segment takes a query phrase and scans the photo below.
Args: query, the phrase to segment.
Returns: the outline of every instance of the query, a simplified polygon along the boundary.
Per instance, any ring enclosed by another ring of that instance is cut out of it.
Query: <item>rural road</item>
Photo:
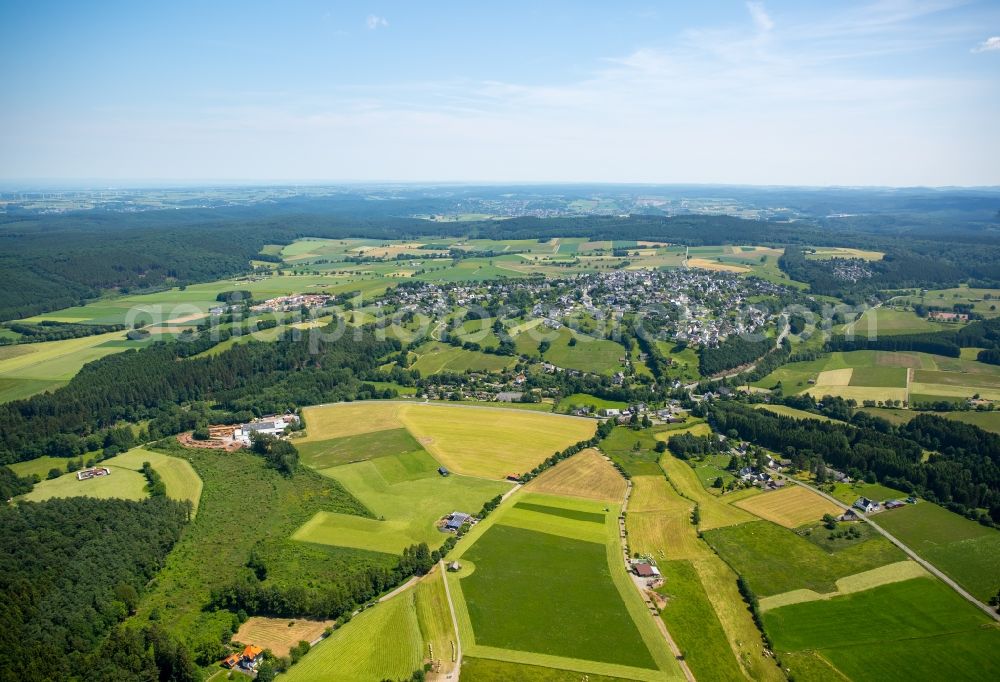
[[[439,561],[439,567],[444,585],[450,612],[455,635],[456,647],[456,658],[454,670],[454,679],[458,680],[460,677],[462,662],[462,647],[456,613],[446,575],[446,566],[443,559]]]
[[[678,647],[669,632],[662,618],[658,614],[653,616],[660,631],[667,643],[676,661],[688,682],[696,682],[695,678]],[[626,514],[633,487],[631,481],[626,479],[627,485],[622,504],[622,516]],[[621,539],[622,549],[627,570],[628,563],[627,542],[627,537],[622,534]],[[634,585],[644,602],[648,601],[639,584],[629,575],[629,582]]]
[[[869,518],[866,514],[856,509],[852,510],[855,514],[910,557],[972,604],[987,614],[996,621],[1000,622],[1000,615],[996,611],[973,596],[953,580],[933,565],[919,556],[910,548]],[[779,474],[785,479],[812,491],[845,510],[852,508],[839,500],[824,492],[786,475]]]

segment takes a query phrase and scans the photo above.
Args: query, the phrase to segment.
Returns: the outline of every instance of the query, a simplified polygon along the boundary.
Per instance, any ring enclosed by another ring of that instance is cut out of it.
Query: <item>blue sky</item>
[[[1000,185],[1000,3],[902,0],[863,2],[470,2],[85,2],[7,1],[0,6],[0,180],[135,181],[562,181],[843,185]]]

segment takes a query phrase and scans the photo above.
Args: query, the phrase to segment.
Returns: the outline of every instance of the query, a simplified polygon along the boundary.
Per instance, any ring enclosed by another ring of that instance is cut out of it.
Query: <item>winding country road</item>
[[[993,609],[976,598],[945,574],[920,556],[914,551],[876,523],[864,513],[845,504],[832,496],[805,483],[783,474],[779,474],[785,479],[812,491],[845,510],[851,510],[863,521],[867,523],[880,534],[935,576],[954,590],[961,596],[995,620],[1000,622],[1000,615]]]

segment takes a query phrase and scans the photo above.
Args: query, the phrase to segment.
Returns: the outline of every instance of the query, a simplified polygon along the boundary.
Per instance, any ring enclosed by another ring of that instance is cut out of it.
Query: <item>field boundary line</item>
[[[873,521],[864,512],[854,509],[853,511],[860,519],[868,524],[884,537],[915,561],[973,605],[988,615],[995,621],[1000,622],[1000,615],[996,611],[980,601],[951,578],[928,561],[921,557],[901,541]],[[780,474],[787,480],[811,490],[833,502],[845,510],[852,510],[852,508],[834,497],[805,483],[787,475]]]
[[[457,653],[454,667],[455,679],[460,679],[463,654],[461,641],[455,609],[450,590],[446,574],[447,569],[444,560],[440,559],[438,564],[440,569],[441,574],[449,607],[456,643],[456,647]]]

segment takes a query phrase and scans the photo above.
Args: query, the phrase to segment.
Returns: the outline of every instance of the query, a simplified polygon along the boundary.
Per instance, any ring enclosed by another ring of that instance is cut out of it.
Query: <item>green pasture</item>
[[[560,412],[570,412],[573,408],[587,406],[591,407],[595,410],[608,409],[621,409],[626,407],[626,403],[619,401],[606,400],[586,393],[577,393],[562,397],[557,405],[556,410]]]
[[[745,578],[758,596],[769,596],[797,589],[809,589],[819,592],[833,592],[836,588],[835,581],[840,578],[904,559],[905,555],[885,539],[879,536],[834,552],[828,552],[792,531],[767,521],[761,520],[702,532],[703,537],[734,570]]]
[[[404,427],[377,431],[332,439],[297,443],[302,463],[320,469],[347,463],[383,457],[423,452],[423,448]]]
[[[415,452],[381,456],[371,460],[322,469],[321,473],[338,481],[372,512],[373,518],[363,518],[346,514],[318,512],[294,533],[294,539],[306,542],[397,554],[410,545],[425,542],[433,548],[440,546],[448,536],[435,527],[438,520],[454,511],[476,514],[485,502],[509,489],[511,484],[453,474],[444,478],[437,473],[438,463],[424,451]]]
[[[1000,531],[987,527],[926,501],[921,501],[916,504],[893,510],[884,511],[875,517],[876,522],[940,570],[959,583],[980,600],[986,602],[1000,591]]]
[[[411,365],[411,369],[418,369],[424,377],[446,371],[461,373],[469,370],[476,371],[500,371],[512,366],[516,360],[512,357],[489,354],[477,351],[472,351],[435,341],[431,341],[415,349],[418,359]]]

